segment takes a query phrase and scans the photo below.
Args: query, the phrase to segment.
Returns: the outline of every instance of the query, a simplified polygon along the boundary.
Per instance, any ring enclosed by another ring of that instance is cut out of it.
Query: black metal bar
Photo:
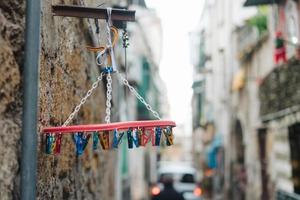
[[[52,12],[54,16],[78,17],[83,18],[92,18],[107,19],[107,9],[103,8],[87,7],[71,5],[53,5],[52,8]],[[135,11],[126,10],[122,9],[112,9],[111,18],[112,20],[123,21],[135,21]]]
[[[22,128],[22,146],[21,169],[21,200],[32,200],[36,198],[36,185],[37,153],[37,120],[38,98],[38,90],[39,68],[40,37],[40,17],[41,7],[40,0],[26,0],[26,19],[25,42],[25,58],[23,74],[23,105]]]

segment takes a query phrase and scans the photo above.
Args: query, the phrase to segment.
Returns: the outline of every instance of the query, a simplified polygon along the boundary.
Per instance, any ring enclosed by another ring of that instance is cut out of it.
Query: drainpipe
[[[22,134],[21,138],[22,142],[21,173],[21,200],[32,200],[36,198],[36,186],[37,152],[37,119],[38,97],[39,64],[40,32],[40,19],[41,7],[40,0],[26,0],[26,18],[25,41],[25,59],[23,73],[23,105],[22,128]]]

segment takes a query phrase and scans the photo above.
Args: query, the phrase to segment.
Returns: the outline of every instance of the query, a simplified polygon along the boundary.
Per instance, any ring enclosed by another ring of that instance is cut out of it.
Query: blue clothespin
[[[78,156],[83,154],[84,150],[86,147],[88,143],[89,137],[90,139],[90,134],[86,135],[82,132],[78,132],[78,133],[73,134],[73,139],[76,146],[76,155],[78,155]]]
[[[114,148],[118,148],[118,146],[121,142],[121,140],[124,134],[124,132],[118,133],[118,132],[115,128],[114,132],[113,141],[112,147]]]
[[[93,150],[96,150],[98,147],[99,137],[99,133],[95,131],[94,133],[93,131]]]
[[[155,146],[160,146],[160,142],[162,131],[163,130],[159,127],[156,127],[155,130]]]
[[[53,134],[47,133],[46,136],[46,153],[48,154],[52,154],[54,152],[55,146],[55,138]]]
[[[88,143],[89,139],[91,135],[89,134],[86,135],[85,133],[83,136],[83,151],[85,149]]]
[[[132,130],[130,129],[128,129],[127,133],[128,147],[130,149],[134,148],[133,147],[133,141]]]
[[[137,148],[139,147],[140,143],[140,138],[137,130],[134,130],[133,141],[133,142]]]

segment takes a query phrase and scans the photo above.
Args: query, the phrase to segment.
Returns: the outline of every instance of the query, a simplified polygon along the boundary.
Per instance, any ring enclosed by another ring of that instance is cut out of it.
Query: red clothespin
[[[55,133],[55,148],[54,153],[56,154],[60,154],[61,150],[62,136],[62,134],[61,133],[57,133],[56,135]]]
[[[151,139],[151,134],[147,135],[146,131],[144,129],[141,136],[141,146],[146,146],[146,145]]]

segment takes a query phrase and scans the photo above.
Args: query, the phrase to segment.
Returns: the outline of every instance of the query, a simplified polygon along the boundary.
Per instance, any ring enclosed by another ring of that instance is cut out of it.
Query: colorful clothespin
[[[169,146],[173,145],[174,143],[174,136],[172,130],[172,128],[170,127],[166,127],[168,128],[163,129],[163,132],[166,138],[166,145]]]
[[[132,135],[133,139],[133,142],[137,148],[139,147],[140,143],[140,138],[138,132],[138,130],[136,129],[132,132],[135,134]]]
[[[146,134],[146,131],[144,130],[140,130],[142,131],[141,140],[141,146],[144,146],[142,147],[146,146],[147,142],[148,143],[151,138],[151,136]]]
[[[156,135],[155,132],[155,128],[150,130],[150,134],[152,146],[155,146]]]
[[[75,144],[76,148],[76,155],[78,155],[78,156],[83,154],[84,150],[86,147],[88,143],[89,137],[90,139],[90,134],[85,135],[83,132],[79,132],[74,134],[73,135],[73,140]]]
[[[101,132],[99,135],[100,143],[102,147],[103,150],[108,150],[110,148],[109,141],[109,131],[104,131],[101,135]]]
[[[138,135],[140,135],[136,129],[132,131],[132,129],[130,129],[127,131],[128,147],[130,149],[134,148],[133,147],[133,144],[138,148],[140,144],[141,136]]]
[[[136,136],[138,141],[138,145],[141,146],[142,144],[142,138],[143,130],[139,128],[136,130]]]
[[[93,150],[96,150],[98,148],[99,134],[99,133],[95,131],[94,133],[93,131]]]
[[[55,138],[53,134],[47,133],[46,136],[46,153],[48,154],[52,154],[54,152],[55,146]]]
[[[141,136],[141,146],[146,146],[146,145],[151,139],[151,134],[147,135],[145,130],[144,130]]]
[[[133,148],[133,142],[132,129],[128,129],[127,134],[128,148],[131,149]]]
[[[156,127],[155,130],[155,146],[160,146],[160,142],[162,131],[163,130],[159,127]]]
[[[124,132],[118,133],[118,132],[115,128],[114,132],[113,141],[113,145],[112,143],[113,148],[118,148],[118,146],[121,142],[121,140],[124,134]]]
[[[60,154],[61,148],[62,138],[62,134],[61,133],[57,133],[56,135],[55,133],[55,154]]]

